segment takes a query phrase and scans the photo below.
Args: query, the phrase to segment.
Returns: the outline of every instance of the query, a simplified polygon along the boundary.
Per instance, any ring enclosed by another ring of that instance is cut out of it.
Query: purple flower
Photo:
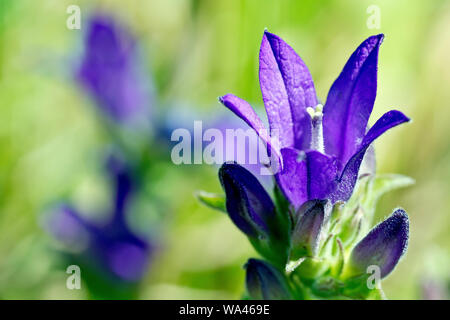
[[[259,117],[247,102],[231,94],[221,97],[220,101],[253,128],[267,145],[268,151],[275,155],[283,169],[276,174],[277,183],[292,205],[298,208],[308,200],[319,199],[329,199],[334,203],[340,200],[345,201],[350,198],[357,180],[359,170],[365,154],[372,142],[387,130],[410,120],[396,109],[386,113],[367,131],[368,121],[376,98],[378,51],[384,35],[371,36],[361,44],[352,55],[339,76],[332,86],[324,107],[318,102],[312,78],[305,64],[292,48],[276,35],[265,32],[262,40],[259,57],[260,63],[259,73],[261,90],[268,118],[271,133],[278,141],[271,139]]]
[[[246,234],[255,249],[264,257],[277,266],[281,266],[285,264],[288,257],[289,237],[291,223],[287,210],[278,210],[267,192],[252,173],[237,163],[224,163],[219,170],[219,178],[225,193],[225,208],[230,218],[239,229]]]
[[[93,98],[101,110],[115,121],[121,123],[126,123],[138,121],[142,121],[142,117],[147,115],[150,96],[145,79],[141,75],[136,42],[134,38],[114,21],[111,17],[96,15],[89,20],[85,37],[85,51],[77,75],[77,79],[82,86]]]
[[[375,227],[356,245],[351,254],[349,261],[349,268],[352,274],[358,275],[366,273],[368,267],[373,265],[380,267],[380,274],[381,278],[386,277],[395,267],[402,256],[406,251],[408,243],[409,233],[409,221],[408,216],[405,211],[401,209],[397,209],[390,217]]]
[[[224,163],[219,171],[219,178],[226,195],[226,209],[231,219],[241,231],[250,237],[267,236],[270,234],[269,230],[272,223],[276,216],[275,207],[269,195],[255,177],[247,170],[241,166],[235,163]]]
[[[71,256],[76,262],[95,270],[97,274],[109,279],[126,283],[135,283],[143,277],[148,267],[153,247],[149,241],[133,233],[128,226],[126,220],[126,212],[130,199],[134,192],[133,178],[129,169],[126,165],[117,158],[111,157],[108,162],[108,168],[115,182],[115,191],[112,217],[106,224],[96,224],[86,219],[70,206],[65,204],[59,205],[51,211],[45,222],[46,227],[52,235],[71,251]]]

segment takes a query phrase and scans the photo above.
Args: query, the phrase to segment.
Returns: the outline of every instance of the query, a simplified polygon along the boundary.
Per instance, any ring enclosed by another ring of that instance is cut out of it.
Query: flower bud
[[[296,260],[303,257],[312,257],[316,255],[319,243],[321,230],[324,223],[327,203],[327,200],[311,200],[303,204],[296,213],[296,219],[291,238],[291,245],[290,260]]]
[[[395,267],[402,255],[406,252],[409,234],[409,220],[406,212],[402,209],[397,209],[390,217],[375,227],[356,245],[351,254],[349,261],[349,275],[356,275],[366,273],[369,266],[377,266],[380,271],[380,277],[384,279]]]
[[[250,259],[245,266],[246,270],[246,285],[248,293],[252,299],[259,300],[284,300],[291,298],[290,290],[282,273],[268,263],[261,260],[254,259]]]
[[[224,163],[219,171],[219,178],[226,195],[226,209],[231,219],[240,230],[244,232],[247,236],[254,237],[264,235],[268,235],[270,220],[273,220],[276,214],[274,205],[270,197],[263,187],[253,175],[247,170],[236,163]]]

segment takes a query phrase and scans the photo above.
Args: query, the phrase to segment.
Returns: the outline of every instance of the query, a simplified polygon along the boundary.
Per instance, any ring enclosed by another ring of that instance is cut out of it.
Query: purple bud
[[[304,203],[298,210],[295,216],[295,225],[292,233],[291,242],[290,260],[295,260],[307,256],[314,256],[317,250],[321,231],[324,222],[327,203],[327,200],[312,200]]]
[[[352,251],[349,263],[351,274],[359,274],[366,273],[368,267],[374,265],[380,267],[380,274],[381,278],[386,277],[394,268],[403,254],[405,253],[407,248],[409,235],[409,217],[403,209],[397,209],[391,216],[371,230],[366,237],[359,242]]]
[[[253,237],[260,235],[267,235],[269,228],[269,220],[275,217],[275,207],[270,197],[258,180],[247,170],[241,166],[235,163],[224,163],[219,171],[219,178],[226,195],[226,208],[231,220],[235,223],[237,227],[247,235]]]
[[[286,300],[291,298],[288,286],[284,277],[280,271],[268,263],[261,260],[254,259],[250,259],[245,266],[246,270],[246,285],[248,293],[252,299],[259,300]]]

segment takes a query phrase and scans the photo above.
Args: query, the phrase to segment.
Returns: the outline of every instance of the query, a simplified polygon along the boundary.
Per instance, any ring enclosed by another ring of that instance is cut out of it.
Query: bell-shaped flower
[[[351,56],[341,73],[331,88],[324,106],[319,104],[311,75],[305,64],[292,48],[279,37],[266,31],[263,36],[259,58],[259,74],[261,91],[268,118],[271,135],[269,135],[262,121],[247,102],[231,94],[221,97],[220,101],[255,130],[266,144],[269,152],[277,159],[281,168],[276,175],[278,185],[290,202],[297,209],[308,200],[319,199],[328,199],[333,202],[349,200],[357,180],[360,167],[366,152],[373,141],[386,131],[395,126],[410,120],[399,111],[393,110],[386,113],[367,131],[368,121],[375,101],[377,85],[378,52],[384,35],[371,36],[361,44]]]

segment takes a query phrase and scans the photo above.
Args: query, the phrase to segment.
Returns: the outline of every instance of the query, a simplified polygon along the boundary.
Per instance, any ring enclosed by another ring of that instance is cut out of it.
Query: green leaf
[[[362,201],[362,206],[367,215],[368,220],[370,221],[374,211],[375,211],[377,203],[380,197],[386,193],[393,190],[404,187],[409,186],[415,183],[414,179],[403,175],[395,174],[384,174],[382,175],[377,175],[370,183],[366,194]]]
[[[395,189],[403,187],[409,186],[415,183],[415,180],[407,176],[396,174],[385,174],[381,175],[377,175],[374,180],[372,186],[371,190],[373,195],[371,195],[377,199],[382,196],[384,194]]]
[[[211,193],[204,191],[197,191],[195,194],[198,200],[205,205],[211,208],[222,212],[227,213],[225,203],[225,196],[219,194]]]
[[[335,276],[340,276],[341,272],[342,273],[344,266],[344,250],[342,242],[339,237],[336,237],[335,240],[336,245],[338,253],[337,255],[338,257],[336,263],[336,264],[333,268],[333,272]]]

